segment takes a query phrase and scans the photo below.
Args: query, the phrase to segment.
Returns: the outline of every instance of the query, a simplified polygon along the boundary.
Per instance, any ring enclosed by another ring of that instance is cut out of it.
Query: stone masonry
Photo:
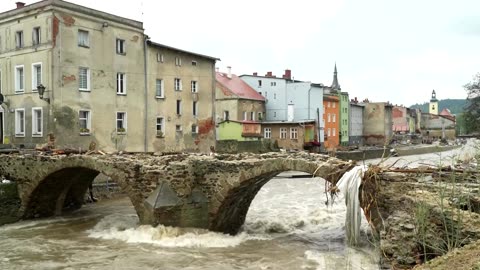
[[[250,203],[262,186],[279,173],[291,170],[306,172],[323,178],[334,184],[353,164],[323,155],[300,153],[270,153],[266,154],[246,154],[209,156],[196,154],[180,154],[159,156],[144,154],[126,155],[75,155],[47,156],[25,155],[3,155],[0,161],[0,174],[7,178],[16,182],[21,205],[17,216],[24,219],[60,215],[65,208],[79,208],[83,203],[83,199],[89,185],[99,173],[103,173],[117,183],[124,193],[128,195],[137,213],[142,224],[160,224],[184,227],[198,227],[231,234],[237,233],[244,222]]]

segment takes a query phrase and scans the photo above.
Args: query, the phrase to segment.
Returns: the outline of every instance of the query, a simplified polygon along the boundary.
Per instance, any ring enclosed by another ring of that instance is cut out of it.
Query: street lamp
[[[48,103],[50,103],[50,98],[48,98],[44,97],[45,90],[45,86],[44,86],[41,84],[37,86],[38,94],[39,94],[39,98],[46,101]]]

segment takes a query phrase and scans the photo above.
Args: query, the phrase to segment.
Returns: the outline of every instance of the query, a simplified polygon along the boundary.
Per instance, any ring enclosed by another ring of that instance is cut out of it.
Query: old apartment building
[[[207,151],[215,142],[213,115],[215,73],[214,69],[216,58],[186,51],[153,42],[144,34],[143,23],[59,0],[46,0],[26,6],[22,3],[17,3],[17,8],[0,14],[0,88],[5,100],[0,109],[0,139],[3,144],[36,146],[49,144],[59,148],[80,148],[87,149],[93,145],[98,149],[109,151],[155,152],[160,151]]]

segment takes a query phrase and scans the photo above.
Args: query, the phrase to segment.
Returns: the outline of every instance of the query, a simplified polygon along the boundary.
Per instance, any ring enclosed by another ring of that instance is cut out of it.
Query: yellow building
[[[87,148],[94,142],[97,148],[106,151],[152,152],[165,151],[207,151],[215,142],[214,134],[213,107],[215,74],[214,69],[216,58],[177,49],[150,41],[144,33],[143,23],[59,0],[46,0],[26,6],[22,3],[17,3],[17,8],[0,14],[0,85],[5,101],[0,112],[1,143],[30,146],[40,146],[49,142],[57,148]],[[39,94],[44,88],[43,101]]]

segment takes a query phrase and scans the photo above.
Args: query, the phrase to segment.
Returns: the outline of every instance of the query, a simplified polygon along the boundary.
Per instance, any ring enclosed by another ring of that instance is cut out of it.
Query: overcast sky
[[[349,92],[350,97],[367,98],[371,101],[389,101],[394,104],[408,105],[429,101],[432,89],[436,90],[438,99],[455,98],[465,98],[466,94],[462,86],[471,80],[473,75],[480,71],[480,15],[480,0],[408,0],[398,1],[376,0],[298,0],[294,1],[266,0],[223,1],[219,0],[160,0],[127,1],[111,0],[70,0],[70,2],[144,22],[145,33],[156,42],[183,49],[220,58],[217,66],[224,72],[227,66],[232,66],[232,72],[238,75],[256,72],[263,75],[270,71],[280,77],[285,69],[291,69],[295,79],[330,85],[332,81],[334,62],[338,64],[339,80],[342,90]],[[14,8],[16,0],[0,0],[0,10],[5,11]],[[27,4],[37,2],[28,0]]]

